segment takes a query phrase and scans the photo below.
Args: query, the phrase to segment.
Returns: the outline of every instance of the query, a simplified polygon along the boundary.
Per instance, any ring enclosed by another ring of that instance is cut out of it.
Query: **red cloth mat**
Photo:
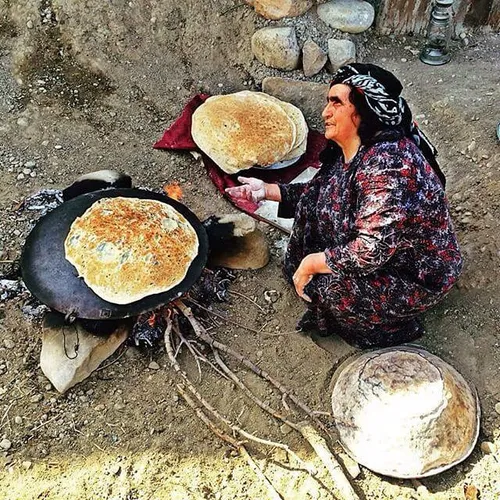
[[[263,180],[268,183],[289,183],[308,167],[319,168],[319,154],[326,145],[326,140],[323,134],[310,130],[308,136],[307,148],[305,153],[297,163],[287,168],[274,170],[248,169],[233,175],[229,175],[223,171],[205,154],[197,147],[191,135],[192,114],[210,96],[205,94],[198,94],[187,103],[178,119],[165,131],[161,139],[153,145],[154,149],[189,150],[197,151],[202,155],[204,164],[210,178],[219,191],[236,206],[243,211],[252,216],[259,205],[249,201],[243,201],[234,199],[225,192],[225,188],[240,185],[236,178],[240,175],[247,177],[255,177]]]

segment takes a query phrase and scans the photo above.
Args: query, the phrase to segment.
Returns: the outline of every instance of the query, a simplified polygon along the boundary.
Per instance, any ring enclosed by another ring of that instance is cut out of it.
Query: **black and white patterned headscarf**
[[[402,84],[392,73],[378,66],[371,64],[354,63],[342,67],[334,74],[330,85],[345,84],[357,89],[362,93],[368,106],[375,114],[381,123],[390,127],[401,127],[405,135],[412,138],[440,179],[445,186],[445,178],[436,160],[437,150],[413,120],[411,111],[405,99],[401,97]]]
[[[386,90],[385,87],[374,78],[367,75],[356,74],[345,79],[343,83],[356,88],[362,92],[368,105],[377,116],[381,122],[387,125],[396,126],[401,124],[403,116],[404,110],[403,100],[400,96],[396,97],[391,97]]]
[[[397,126],[401,124],[405,110],[405,101],[400,95],[402,86],[397,78],[389,72],[375,65],[363,64],[354,64],[341,67],[333,77],[332,85],[342,83],[355,88],[362,92],[369,107],[377,116],[382,124],[392,126]]]

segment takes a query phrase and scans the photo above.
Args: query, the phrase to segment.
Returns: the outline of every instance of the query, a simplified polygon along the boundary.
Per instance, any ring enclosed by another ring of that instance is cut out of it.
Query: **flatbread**
[[[99,199],[84,214],[73,222],[65,241],[65,257],[76,269],[87,285],[102,299],[115,304],[129,304],[150,295],[165,292],[173,288],[184,279],[191,263],[197,255],[199,243],[196,232],[186,219],[170,205],[154,200],[123,197]]]
[[[289,102],[283,101],[271,95],[261,92],[243,91],[238,94],[244,95],[251,94],[258,95],[265,99],[268,99],[276,103],[284,110],[294,123],[296,130],[296,137],[291,150],[280,161],[291,159],[301,155],[305,152],[305,145],[307,144],[308,126],[301,110],[297,107]],[[295,154],[300,151],[303,151],[298,154]]]
[[[257,93],[245,91],[233,94],[211,97],[194,112],[192,119],[192,136],[196,144],[225,172],[231,174],[250,168],[256,165],[267,166],[279,161],[294,148],[297,133],[295,123],[279,104]]]

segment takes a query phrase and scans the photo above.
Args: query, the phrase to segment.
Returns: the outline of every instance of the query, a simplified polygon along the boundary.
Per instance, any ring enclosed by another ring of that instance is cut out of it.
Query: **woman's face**
[[[327,104],[322,113],[325,124],[325,138],[332,140],[341,145],[356,137],[360,121],[360,118],[354,106],[349,99],[351,88],[344,84],[338,84],[332,86],[329,91],[327,99]]]

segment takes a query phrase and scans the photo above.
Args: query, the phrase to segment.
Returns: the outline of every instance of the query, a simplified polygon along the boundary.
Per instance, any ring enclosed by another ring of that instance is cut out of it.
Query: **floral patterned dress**
[[[338,334],[350,343],[362,347],[387,346],[409,341],[421,335],[421,326],[415,317],[442,299],[456,281],[462,269],[462,259],[450,217],[444,190],[438,178],[413,141],[405,137],[361,147],[351,163],[343,163],[342,157],[333,164],[323,164],[317,175],[307,184],[280,184],[282,199],[279,216],[295,214],[294,226],[285,259],[285,274],[291,284],[293,275],[304,257],[310,253],[324,252],[332,274],[316,274],[304,292],[313,300],[309,307],[309,315],[323,332]]]

